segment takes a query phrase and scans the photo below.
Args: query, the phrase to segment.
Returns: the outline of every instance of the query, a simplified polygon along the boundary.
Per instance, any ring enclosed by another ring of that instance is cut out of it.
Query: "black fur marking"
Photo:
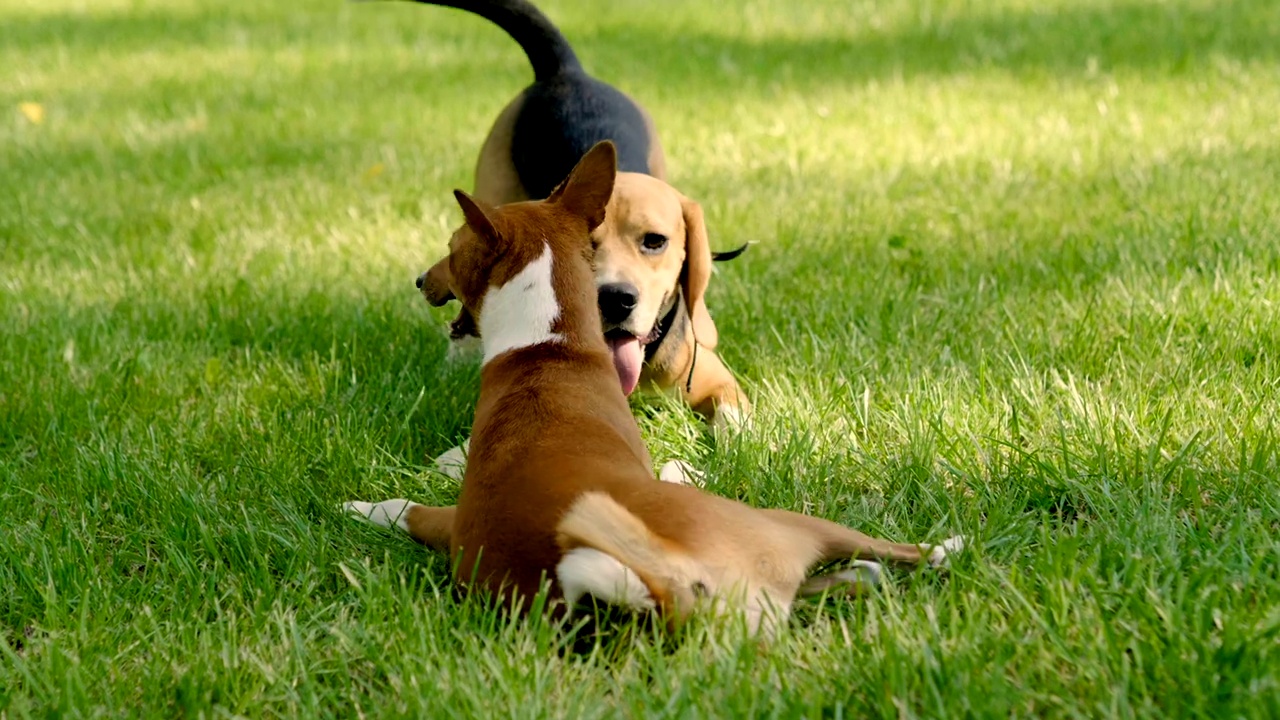
[[[546,199],[591,147],[603,140],[613,140],[618,152],[618,170],[651,174],[648,159],[651,148],[648,131],[641,110],[619,90],[586,74],[569,43],[551,21],[527,0],[412,0],[417,3],[458,8],[479,15],[500,27],[521,46],[534,70],[535,82],[522,93],[522,104],[513,129],[511,158],[520,182],[531,199]]]
[[[648,158],[650,149],[648,132],[641,112],[631,100],[618,90],[581,72],[567,72],[548,80],[536,82],[525,91],[522,105],[513,130],[512,145],[512,160],[519,179],[530,199],[546,198],[591,147],[602,140],[612,140],[617,148],[619,171],[649,174]]]

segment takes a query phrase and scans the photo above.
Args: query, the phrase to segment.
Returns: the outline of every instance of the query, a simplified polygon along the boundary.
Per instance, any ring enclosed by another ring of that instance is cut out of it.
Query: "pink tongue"
[[[624,395],[630,395],[637,387],[643,356],[643,352],[639,340],[633,336],[625,339],[607,339]]]

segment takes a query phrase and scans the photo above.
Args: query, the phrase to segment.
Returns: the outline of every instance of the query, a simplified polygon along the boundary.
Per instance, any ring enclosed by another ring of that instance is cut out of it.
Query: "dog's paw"
[[[940,544],[931,547],[928,556],[928,562],[931,568],[941,568],[946,566],[950,556],[962,552],[965,548],[968,542],[967,537],[958,535],[947,539]]]
[[[470,441],[469,439],[462,444],[443,453],[434,460],[434,467],[437,472],[455,481],[461,481],[464,476],[469,448]]]
[[[713,431],[720,433],[739,432],[748,425],[748,417],[739,407],[725,404],[717,407],[711,424]]]
[[[885,567],[876,561],[856,560],[851,563],[851,567],[831,574],[830,577],[842,584],[848,586],[847,592],[855,594],[871,590],[879,586],[883,577]]]
[[[371,503],[359,501],[352,501],[343,504],[342,509],[347,513],[363,521],[385,528],[395,528],[408,533],[408,511],[417,504],[405,499],[393,499],[377,503]]]
[[[705,473],[694,468],[687,462],[680,460],[670,460],[662,466],[658,474],[658,479],[668,483],[701,487],[705,480]]]
[[[884,567],[880,563],[866,560],[854,560],[848,568],[834,572],[808,578],[797,591],[799,596],[810,597],[822,594],[857,596],[871,591],[880,585],[884,575]]]

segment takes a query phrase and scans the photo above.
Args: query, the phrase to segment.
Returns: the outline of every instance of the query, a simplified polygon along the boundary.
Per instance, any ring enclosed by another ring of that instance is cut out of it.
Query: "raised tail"
[[[581,70],[581,65],[573,49],[555,25],[532,3],[522,0],[409,0],[423,4],[452,7],[481,16],[501,28],[521,46],[533,68],[536,81],[544,81],[570,70]]]
[[[610,556],[636,575],[645,586],[654,602],[670,620],[681,620],[691,612],[697,599],[708,592],[701,575],[698,563],[649,530],[643,521],[606,494],[598,492],[586,492],[574,503],[557,526],[557,541],[562,551],[567,553],[579,548],[590,548]]]

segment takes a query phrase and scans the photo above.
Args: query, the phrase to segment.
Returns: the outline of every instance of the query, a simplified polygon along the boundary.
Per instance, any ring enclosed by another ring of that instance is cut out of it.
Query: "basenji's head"
[[[616,175],[616,149],[606,140],[586,153],[565,181],[545,200],[491,207],[459,190],[454,192],[466,221],[451,237],[448,255],[421,277],[421,291],[437,307],[456,297],[465,309],[455,325],[455,332],[477,332],[484,346],[486,362],[507,350],[571,336],[583,341],[604,342],[591,265],[592,251],[590,233],[603,222]],[[638,377],[642,354],[637,347],[634,367],[632,386]]]

